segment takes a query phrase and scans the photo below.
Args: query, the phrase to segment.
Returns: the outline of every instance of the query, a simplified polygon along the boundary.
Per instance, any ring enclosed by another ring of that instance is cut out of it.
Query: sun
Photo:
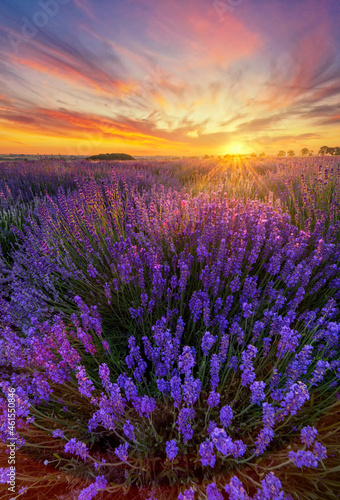
[[[244,146],[240,143],[235,143],[237,142],[233,143],[232,143],[227,146],[227,150],[229,154],[239,155],[243,153],[244,153]]]

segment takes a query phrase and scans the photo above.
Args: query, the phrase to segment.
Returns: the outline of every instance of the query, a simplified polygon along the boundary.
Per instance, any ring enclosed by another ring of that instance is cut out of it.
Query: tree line
[[[112,161],[113,160],[134,160],[136,159],[132,156],[127,154],[121,153],[108,153],[104,154],[100,154],[88,157],[87,160],[98,160],[103,161],[108,160]]]
[[[340,147],[333,147],[323,146],[319,149],[318,156],[330,155],[335,156],[340,156]],[[288,150],[286,154],[286,151],[280,150],[277,155],[277,156],[281,157],[286,156],[290,157],[295,156],[295,152],[292,150]],[[313,150],[310,150],[306,147],[300,150],[300,156],[313,156]]]

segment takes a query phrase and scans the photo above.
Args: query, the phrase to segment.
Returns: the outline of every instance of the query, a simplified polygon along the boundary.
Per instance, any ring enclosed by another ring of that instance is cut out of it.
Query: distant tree
[[[305,147],[306,148],[301,149],[300,155],[303,156],[308,156],[309,154],[309,149]]]
[[[253,154],[252,152],[250,156],[253,157],[257,157],[257,155],[254,151]]]
[[[329,148],[327,147],[329,146],[322,146],[319,150],[318,155],[323,156],[323,155],[327,154]]]
[[[287,153],[287,157],[288,156],[292,157],[295,156],[295,152],[293,150],[289,150]]]
[[[132,156],[127,154],[121,153],[108,153],[104,154],[100,154],[88,157],[87,160],[101,160],[99,161],[106,160],[134,160],[136,159]]]
[[[325,155],[339,156],[340,154],[340,147],[331,147],[323,146],[319,151],[319,155],[322,154],[322,155],[327,154]]]
[[[209,157],[209,155],[204,155],[204,159],[208,159]]]
[[[280,157],[286,156],[286,155],[285,151],[281,150],[279,151],[277,156]]]
[[[263,152],[259,154],[259,157],[265,157],[265,153]]]
[[[308,156],[313,156],[313,150],[309,150]]]

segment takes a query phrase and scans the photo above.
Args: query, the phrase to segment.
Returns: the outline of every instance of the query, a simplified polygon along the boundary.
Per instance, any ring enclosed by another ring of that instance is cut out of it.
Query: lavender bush
[[[312,179],[297,165],[293,173],[276,169],[267,160],[260,177],[268,177],[273,195],[261,196],[256,168],[243,165],[238,174],[233,162],[225,163],[225,175],[239,176],[245,187],[241,197],[241,181],[234,184],[234,198],[228,190],[220,161],[202,192],[197,185],[211,173],[211,161],[202,163],[198,179],[180,178],[180,172],[194,168],[191,162],[144,166],[116,167],[104,177],[84,176],[77,180],[76,189],[42,197],[34,210],[28,213],[23,226],[12,227],[19,243],[12,251],[10,262],[4,255],[1,262],[3,289],[1,297],[1,440],[8,438],[6,397],[13,386],[16,390],[17,416],[17,444],[24,450],[38,450],[50,468],[91,482],[77,492],[80,500],[132,492],[142,498],[215,499],[312,499],[317,487],[324,499],[336,498],[339,451],[329,434],[338,440],[339,428],[327,419],[339,412],[338,389],[340,372],[339,351],[339,218],[335,201],[339,184],[333,170],[330,188],[323,184],[313,202],[305,194],[314,189]],[[22,486],[33,492],[50,477],[32,480],[21,475]],[[303,471],[309,487],[301,489],[293,480]],[[1,470],[0,481],[6,482],[6,469]],[[295,173],[292,185],[288,178]]]

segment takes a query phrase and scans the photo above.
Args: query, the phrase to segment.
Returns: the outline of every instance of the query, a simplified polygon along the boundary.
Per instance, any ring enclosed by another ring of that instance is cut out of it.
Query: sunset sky
[[[340,0],[20,0],[0,0],[0,153],[85,154],[121,152],[139,155],[184,155],[264,152],[275,155],[279,149],[300,151],[303,146],[317,151],[321,145],[340,146]]]

